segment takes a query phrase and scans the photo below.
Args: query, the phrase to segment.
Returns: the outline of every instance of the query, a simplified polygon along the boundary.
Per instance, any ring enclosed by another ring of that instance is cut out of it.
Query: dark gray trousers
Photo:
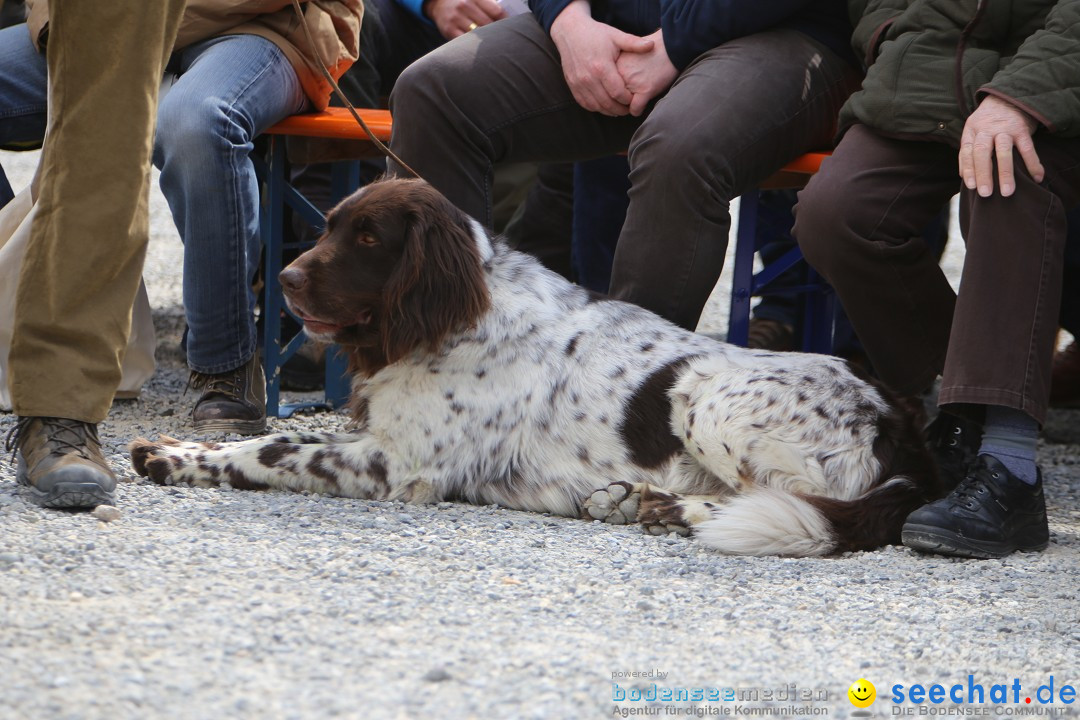
[[[791,30],[768,31],[729,42],[697,58],[642,118],[612,118],[580,108],[566,85],[555,45],[531,15],[522,15],[485,26],[452,41],[411,65],[401,76],[389,100],[395,119],[392,150],[472,217],[491,226],[492,166],[507,162],[561,162],[608,156],[628,149],[631,171],[630,205],[614,260],[611,295],[648,308],[688,329],[694,329],[722,268],[730,226],[729,203],[797,155],[829,144],[834,135],[837,110],[859,81],[855,71],[834,53],[802,34]]]
[[[1042,424],[1048,404],[1050,371],[1060,303],[1067,211],[1080,203],[1080,141],[1036,134],[1034,144],[1046,171],[1044,183],[1035,183],[1015,154],[1017,190],[1012,197],[982,197],[963,188],[957,173],[957,149],[941,143],[890,139],[856,124],[798,197],[795,233],[808,261],[833,285],[873,365],[886,384],[903,395],[923,391],[942,373],[939,404],[998,405],[1023,410]],[[921,232],[956,192],[960,192],[960,222],[967,246],[959,297],[953,291]]]

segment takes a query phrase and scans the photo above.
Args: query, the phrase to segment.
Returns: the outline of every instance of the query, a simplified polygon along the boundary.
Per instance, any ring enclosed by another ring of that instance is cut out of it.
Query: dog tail
[[[695,536],[706,545],[726,553],[744,555],[822,556],[835,552],[837,541],[828,517],[803,497],[765,486],[756,486],[751,489],[733,497],[723,505],[713,510],[711,518],[693,528]]]
[[[757,485],[714,510],[710,519],[695,527],[695,534],[709,546],[732,554],[817,556],[849,551],[871,550],[889,544],[899,544],[903,524],[911,512],[943,494],[936,467],[910,414],[893,402],[878,420],[878,432],[872,450],[879,467],[876,478],[861,496],[848,500],[787,492],[780,489]]]
[[[901,527],[908,514],[931,499],[913,479],[897,475],[854,500],[844,501],[825,497],[796,494],[764,486],[757,486],[733,498],[714,510],[711,518],[695,527],[695,535],[708,546],[730,554],[750,555],[822,556],[840,552],[876,549],[882,545],[899,543]]]

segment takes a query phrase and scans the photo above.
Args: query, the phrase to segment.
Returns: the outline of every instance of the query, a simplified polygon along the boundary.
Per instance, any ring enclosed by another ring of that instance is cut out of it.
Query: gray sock
[[[1038,472],[1036,462],[1039,425],[1033,418],[1023,411],[1001,406],[986,406],[986,419],[983,430],[982,442],[979,453],[989,455],[1000,461],[1014,476],[1028,484],[1035,484]]]

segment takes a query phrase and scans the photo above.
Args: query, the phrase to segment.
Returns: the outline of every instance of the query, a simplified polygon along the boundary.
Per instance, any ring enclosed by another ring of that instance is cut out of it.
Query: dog
[[[917,426],[879,387],[857,376],[838,357],[741,349],[680,328],[641,308],[591,293],[550,272],[530,256],[511,250],[422,180],[389,179],[365,187],[336,206],[318,243],[280,273],[287,304],[315,340],[336,342],[348,356],[352,381],[349,431],[341,434],[281,434],[223,444],[138,439],[129,446],[134,470],[156,482],[316,492],[329,495],[410,502],[459,501],[622,523],[640,522],[648,532],[692,534],[711,547],[732,554],[816,556],[898,543],[906,514],[939,495],[938,476]]]

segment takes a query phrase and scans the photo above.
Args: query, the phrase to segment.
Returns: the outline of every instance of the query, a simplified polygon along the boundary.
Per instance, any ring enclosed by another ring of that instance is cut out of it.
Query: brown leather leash
[[[355,107],[342,91],[329,71],[325,62],[321,55],[311,32],[300,4],[299,0],[291,0],[294,9],[299,19],[305,35],[317,61],[318,67],[324,77],[330,84],[335,94],[344,104],[352,116],[372,142],[383,155],[397,163],[415,178],[422,179],[421,176],[378,139],[358,113]]]

